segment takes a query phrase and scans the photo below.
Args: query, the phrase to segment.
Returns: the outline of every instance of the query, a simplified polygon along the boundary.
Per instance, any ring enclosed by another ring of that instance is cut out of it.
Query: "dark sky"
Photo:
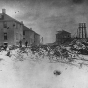
[[[31,26],[33,29],[33,30],[40,34],[40,35],[44,37],[44,41],[45,43],[49,42],[53,42],[55,41],[55,37],[56,31],[61,30],[66,30],[72,33],[73,34],[75,34],[78,27],[78,23],[80,22],[84,22],[87,23],[87,27],[88,25],[88,0],[2,0],[2,1],[0,0],[0,8],[3,9],[1,8],[6,8],[6,10],[7,14],[8,14],[13,17],[20,21],[23,21],[26,26],[30,28]]]

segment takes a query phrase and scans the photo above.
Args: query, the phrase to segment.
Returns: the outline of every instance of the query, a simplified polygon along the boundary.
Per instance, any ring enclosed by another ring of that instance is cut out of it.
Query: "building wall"
[[[17,21],[8,15],[6,13],[5,8],[0,15],[0,44],[4,44],[2,43],[6,42],[10,45],[14,45],[19,44],[20,39],[24,44],[26,40],[27,42],[28,40],[28,43],[29,45],[34,44],[36,45],[40,43],[40,36],[38,34],[34,34],[36,33],[32,30],[24,26],[23,25],[22,23]],[[7,40],[4,40],[4,33],[7,33]],[[7,27],[4,28],[3,24],[4,24],[5,22]],[[25,35],[23,35],[23,30],[25,30]],[[25,39],[23,39],[24,36]]]
[[[34,39],[34,43],[35,45],[39,45],[40,43],[40,35],[36,33],[35,32]]]
[[[23,24],[21,24],[21,23],[16,21],[12,18],[9,16],[5,14],[3,14],[3,19],[0,19],[0,45],[1,45],[6,42],[10,45],[18,44],[17,43],[17,42],[23,39],[23,31],[22,33],[23,29]],[[4,33],[7,33],[7,40],[4,40]],[[6,27],[3,26],[6,25]],[[14,25],[15,25],[15,26],[14,27]]]
[[[34,44],[34,32],[30,30],[23,30],[25,31],[25,35],[23,37],[25,38],[23,39],[24,45],[27,40],[28,44],[29,45]]]
[[[60,34],[56,34],[56,42],[59,43],[63,43],[69,40],[70,37],[71,39],[71,34],[70,33],[66,33],[64,32]]]
[[[4,40],[4,38],[3,35],[4,37],[3,30],[3,22],[0,22],[0,44],[1,46]]]
[[[29,31],[29,37],[30,45],[33,44],[34,44],[34,32],[33,31]]]
[[[7,29],[6,27],[7,33],[7,41],[9,45],[13,45],[14,43],[14,34],[13,25],[12,27],[13,23],[10,21],[11,22],[7,21],[6,20],[7,24]]]
[[[0,21],[0,42],[1,46],[4,42],[8,42],[8,44],[13,44],[14,42],[14,31],[11,25],[12,25],[12,22],[4,21]],[[4,33],[7,33],[7,40],[4,40]],[[6,22],[7,26],[7,28],[4,28],[4,24],[3,26],[4,22]]]
[[[19,44],[20,43],[18,42],[23,40],[23,24],[21,24],[17,22],[13,22],[14,25],[15,23],[14,29],[13,27],[14,31],[14,40],[15,44]]]
[[[30,42],[29,44],[30,40],[29,42],[29,31],[24,31],[25,33],[25,35],[23,35],[24,39],[23,38],[23,42],[24,46],[26,41],[27,41],[29,46]]]
[[[24,29],[23,30],[25,32],[25,35],[23,35],[23,37],[24,39],[23,39],[23,42],[25,44],[26,41],[28,41],[28,45],[39,45],[40,44],[40,35],[34,32],[34,31],[24,26]],[[24,34],[24,33],[23,34]]]

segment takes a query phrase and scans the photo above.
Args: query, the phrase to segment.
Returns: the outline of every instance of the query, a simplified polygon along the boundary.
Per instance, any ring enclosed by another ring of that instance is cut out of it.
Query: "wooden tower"
[[[77,30],[77,37],[80,38],[87,38],[87,34],[86,27],[86,23],[79,23],[79,26]]]

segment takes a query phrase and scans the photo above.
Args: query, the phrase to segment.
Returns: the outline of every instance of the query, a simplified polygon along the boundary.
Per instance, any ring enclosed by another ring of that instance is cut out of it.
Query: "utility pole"
[[[43,44],[43,37],[40,38],[40,43]]]
[[[42,38],[42,45],[43,43],[43,36]]]

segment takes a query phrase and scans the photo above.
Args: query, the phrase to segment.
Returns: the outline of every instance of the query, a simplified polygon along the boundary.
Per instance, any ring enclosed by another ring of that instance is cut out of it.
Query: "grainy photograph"
[[[88,0],[0,0],[0,88],[88,88]]]

